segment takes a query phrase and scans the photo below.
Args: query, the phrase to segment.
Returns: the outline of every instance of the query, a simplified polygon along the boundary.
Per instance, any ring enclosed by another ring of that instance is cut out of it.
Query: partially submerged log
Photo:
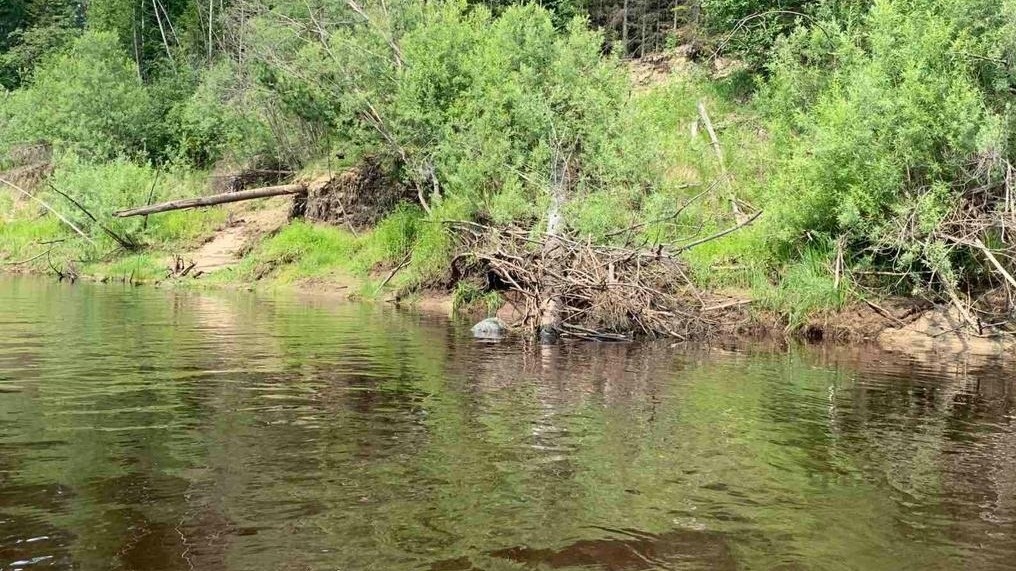
[[[176,200],[149,206],[141,207],[115,212],[114,217],[128,217],[152,214],[170,211],[208,206],[284,195],[298,195],[307,193],[307,187],[301,183],[254,189],[244,191],[227,193],[197,198]]]

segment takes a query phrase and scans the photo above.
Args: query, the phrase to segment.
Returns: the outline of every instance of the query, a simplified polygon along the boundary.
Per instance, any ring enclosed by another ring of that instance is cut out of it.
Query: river
[[[694,569],[1007,569],[1016,561],[1016,442],[1013,377],[992,363],[919,363],[882,353],[847,348],[691,347],[669,343],[575,344],[546,348],[473,341],[466,324],[322,297],[61,284],[39,278],[0,278],[0,569],[247,570],[483,570],[554,569],[613,570]]]

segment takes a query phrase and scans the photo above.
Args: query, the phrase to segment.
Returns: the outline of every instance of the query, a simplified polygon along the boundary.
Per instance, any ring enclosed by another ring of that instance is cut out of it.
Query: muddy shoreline
[[[711,320],[719,325],[705,336],[681,341],[738,345],[753,344],[769,345],[796,342],[834,347],[872,348],[923,361],[949,361],[970,358],[1010,361],[1016,358],[1016,338],[1003,335],[973,334],[965,331],[962,317],[948,307],[936,306],[922,300],[898,298],[874,303],[858,301],[839,311],[828,311],[812,317],[804,326],[788,330],[785,318],[769,312],[755,311],[747,304],[736,306]],[[353,278],[345,282],[334,280],[304,280],[292,283],[207,281],[197,279],[170,278],[154,283],[132,283],[131,287],[177,288],[207,290],[279,291],[344,303],[384,304],[400,310],[435,315],[471,323],[488,317],[488,311],[475,305],[456,308],[452,291],[440,289],[427,289],[396,298],[390,293],[372,298],[361,295],[363,281]],[[0,268],[0,275],[31,275],[56,279],[53,275],[37,271],[17,271],[10,268]],[[495,315],[511,325],[515,309],[506,302]],[[87,275],[76,278],[81,281],[114,285],[117,281]],[[513,337],[530,337],[530,332],[514,327],[510,332]],[[574,339],[567,342],[589,342]]]
[[[45,265],[10,263],[0,266],[1,274],[40,274],[62,279],[168,287],[260,290],[277,289],[347,301],[381,303],[417,311],[477,321],[495,314],[519,335],[535,337],[532,304],[509,287],[499,291],[502,306],[495,310],[481,302],[455,300],[455,288],[466,280],[482,278],[496,268],[490,265],[470,268],[447,267],[448,279],[440,284],[406,290],[388,284],[400,267],[375,267],[366,277],[339,271],[323,277],[299,279],[284,283],[273,278],[273,267],[255,268],[254,281],[242,280],[226,273],[223,278],[209,279],[215,273],[241,264],[259,245],[291,224],[293,207],[292,199],[272,198],[253,208],[246,206],[227,207],[227,221],[188,250],[166,257],[163,262],[167,268],[165,277],[154,281],[135,280],[134,275],[54,274],[54,269]],[[694,294],[681,297],[661,287],[658,294],[669,297],[658,305],[684,304],[661,332],[652,333],[682,341],[738,340],[743,341],[797,340],[845,345],[873,346],[904,355],[951,356],[966,355],[1016,357],[1016,338],[991,330],[972,331],[962,315],[950,307],[935,306],[923,300],[900,298],[854,302],[838,311],[821,311],[799,327],[789,328],[787,317],[758,308],[747,292],[715,292],[698,290],[694,284],[687,284]],[[623,322],[611,330],[633,338],[646,336],[634,326],[626,328]],[[662,282],[673,276],[661,272]],[[668,330],[686,334],[667,335]]]

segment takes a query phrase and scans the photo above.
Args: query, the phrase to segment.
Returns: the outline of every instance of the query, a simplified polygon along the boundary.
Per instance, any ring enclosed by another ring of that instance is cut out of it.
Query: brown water
[[[0,568],[268,570],[777,569],[1005,569],[1016,564],[1016,443],[1013,378],[990,365],[921,365],[876,353],[804,350],[730,350],[672,347],[668,344],[574,345],[541,350],[471,341],[466,325],[322,299],[57,284],[37,279],[0,279]]]

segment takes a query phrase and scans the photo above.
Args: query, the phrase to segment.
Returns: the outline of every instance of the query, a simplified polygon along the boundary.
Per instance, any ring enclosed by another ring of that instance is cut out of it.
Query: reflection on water
[[[505,570],[524,569],[1004,569],[1016,558],[1016,442],[1012,378],[988,364],[917,365],[887,355],[841,350],[726,350],[672,347],[667,344],[575,345],[539,350],[473,342],[462,325],[329,300],[60,285],[39,280],[0,279],[0,568],[161,569]]]

